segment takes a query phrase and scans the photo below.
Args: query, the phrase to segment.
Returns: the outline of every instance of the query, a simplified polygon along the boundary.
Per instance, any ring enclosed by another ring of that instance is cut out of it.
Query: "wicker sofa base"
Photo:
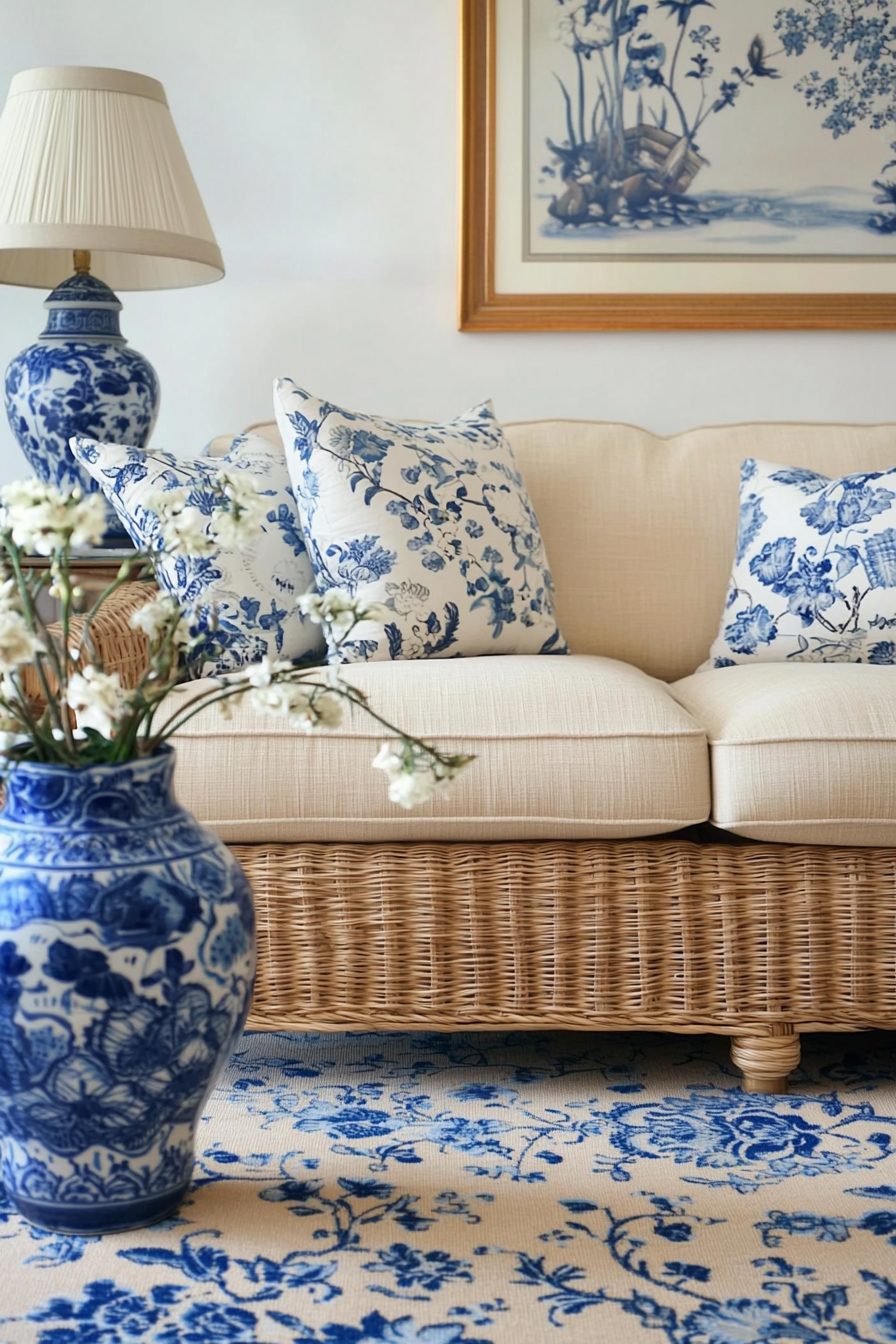
[[[259,930],[259,972],[249,1027],[274,1030],[644,1029],[727,1034],[748,1091],[782,1091],[799,1058],[800,1031],[896,1027],[896,850],[706,842],[676,836],[651,840],[457,844],[297,844],[232,846],[255,890]]]

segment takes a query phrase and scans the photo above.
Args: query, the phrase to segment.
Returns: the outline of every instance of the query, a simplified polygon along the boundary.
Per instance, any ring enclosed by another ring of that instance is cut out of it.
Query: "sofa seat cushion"
[[[854,664],[763,664],[699,672],[670,687],[677,701],[706,728],[710,746],[713,796],[712,819],[716,825],[748,838],[787,842],[869,846],[896,845],[896,675],[891,667]]]
[[[627,664],[596,656],[505,655],[501,657],[358,664],[343,668],[345,679],[369,696],[371,707],[408,732],[451,750],[475,753],[478,760],[433,801],[408,813],[388,800],[384,777],[370,766],[386,733],[362,711],[354,710],[339,730],[307,736],[240,703],[225,722],[213,707],[191,719],[177,736],[177,794],[182,803],[227,842],[436,840],[455,841],[631,837],[672,831],[706,819],[709,812],[709,770],[705,734],[659,682]],[[174,694],[171,707],[179,709],[208,682],[192,682]]]

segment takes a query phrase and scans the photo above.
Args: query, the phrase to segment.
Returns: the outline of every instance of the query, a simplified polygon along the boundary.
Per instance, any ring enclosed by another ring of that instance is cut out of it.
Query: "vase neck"
[[[180,810],[172,790],[174,755],[170,748],[164,748],[153,756],[118,765],[98,765],[77,769],[35,762],[20,762],[8,775],[3,818],[9,822],[35,826],[97,831],[124,830],[154,824]]]

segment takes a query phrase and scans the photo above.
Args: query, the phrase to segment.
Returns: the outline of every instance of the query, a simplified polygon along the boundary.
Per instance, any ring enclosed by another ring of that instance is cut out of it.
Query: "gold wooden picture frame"
[[[845,274],[843,264],[831,266],[831,258],[801,258],[791,272],[798,279],[812,273],[812,289],[770,292],[712,289],[715,274],[710,260],[697,269],[704,276],[698,292],[627,290],[618,286],[602,292],[553,292],[499,288],[498,241],[508,233],[498,228],[498,211],[518,211],[517,237],[523,238],[523,192],[514,201],[510,192],[499,198],[499,101],[496,93],[500,35],[497,11],[509,0],[460,0],[460,49],[461,159],[459,329],[470,330],[877,329],[896,329],[896,233],[892,257],[858,259],[849,283],[863,292],[827,287],[827,278]],[[530,0],[512,0],[521,13]]]

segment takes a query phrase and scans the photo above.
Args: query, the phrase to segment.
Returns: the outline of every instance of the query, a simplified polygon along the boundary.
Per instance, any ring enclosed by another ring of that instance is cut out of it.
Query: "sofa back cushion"
[[[761,423],[702,427],[664,438],[633,426],[609,422],[546,420],[504,424],[538,517],[555,584],[557,620],[573,652],[602,655],[630,662],[655,676],[671,681],[690,674],[705,660],[718,630],[737,537],[740,465],[747,456],[835,475],[896,467],[896,425]],[[252,426],[252,430],[277,440],[276,425]]]

